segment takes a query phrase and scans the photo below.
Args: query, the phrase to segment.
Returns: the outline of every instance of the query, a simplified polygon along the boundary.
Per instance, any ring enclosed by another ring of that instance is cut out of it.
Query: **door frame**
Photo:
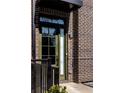
[[[68,66],[68,59],[67,61],[68,55],[68,44],[67,31],[66,29],[67,25],[66,21],[67,19],[62,17],[50,15],[42,14],[40,14],[40,18],[42,16],[47,18],[54,19],[60,19],[64,20],[64,25],[55,24],[49,23],[40,23],[40,28],[44,26],[45,27],[49,27],[53,28],[51,27],[55,28],[60,29],[58,28],[63,28],[64,30],[64,43],[65,41],[64,46],[64,57],[65,55],[64,60],[65,61],[64,68],[64,76],[61,76],[59,72],[59,76],[62,77],[62,80],[67,80],[68,78],[68,68],[67,70]],[[58,44],[59,43],[57,47],[58,47],[58,56],[59,62],[58,60],[57,64],[60,68],[60,60],[59,55],[60,57],[59,53],[60,55],[60,40],[58,40]],[[58,39],[60,39],[60,33],[58,36]],[[41,55],[42,57],[42,52]],[[42,40],[42,37],[41,38]]]

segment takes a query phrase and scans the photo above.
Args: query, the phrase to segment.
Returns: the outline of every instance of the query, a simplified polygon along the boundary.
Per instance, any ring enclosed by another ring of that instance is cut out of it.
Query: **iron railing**
[[[46,93],[46,92],[51,86],[55,84],[59,84],[59,70],[58,66],[52,65],[50,64],[52,63],[50,59],[41,59],[43,60],[39,59],[32,59],[31,62],[31,76],[32,74],[31,79],[31,83],[32,93]]]

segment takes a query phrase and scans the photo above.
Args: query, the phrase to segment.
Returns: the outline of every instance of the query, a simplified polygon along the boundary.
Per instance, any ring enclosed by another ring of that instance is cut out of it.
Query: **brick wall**
[[[93,8],[92,4],[92,0],[83,0],[83,6],[79,9],[70,14],[69,32],[67,33],[70,33],[70,30],[73,37],[68,39],[68,65],[69,81],[81,82],[92,81],[93,79],[93,29],[92,24],[93,26],[92,18],[93,14],[92,13],[93,10],[91,9]]]
[[[53,15],[61,17],[65,17],[70,22],[67,22],[67,24],[69,23],[69,25],[66,30],[67,30],[68,38],[67,36],[68,42],[68,55],[67,59],[68,63],[68,80],[71,81],[79,82],[92,81],[93,79],[93,40],[92,23],[92,0],[83,0],[83,6],[78,10],[70,13],[61,12],[63,11],[54,10],[46,8],[42,8],[40,9],[40,13],[46,14],[49,15]],[[39,29],[37,28],[35,31],[36,35],[36,39],[35,43],[36,47],[36,58],[40,59],[41,57],[41,50],[40,52],[41,43],[39,43],[41,39],[41,37],[39,31],[38,31]],[[73,37],[69,37],[69,35],[71,36]],[[36,23],[38,23],[37,21]],[[37,27],[39,26],[35,26]]]
[[[78,12],[78,17],[79,15],[78,20],[79,20],[78,31],[79,29],[78,33],[79,37],[78,35],[79,47],[78,45],[79,51],[79,59],[78,57],[79,61],[79,82],[92,81],[93,79],[93,7],[92,0],[83,0],[84,4],[83,3],[83,7],[80,8]]]

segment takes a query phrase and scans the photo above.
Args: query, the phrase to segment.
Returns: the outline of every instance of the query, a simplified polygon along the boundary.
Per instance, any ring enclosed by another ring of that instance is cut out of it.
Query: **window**
[[[40,22],[46,22],[56,24],[64,25],[64,20],[60,19],[52,19],[44,17],[40,17]]]

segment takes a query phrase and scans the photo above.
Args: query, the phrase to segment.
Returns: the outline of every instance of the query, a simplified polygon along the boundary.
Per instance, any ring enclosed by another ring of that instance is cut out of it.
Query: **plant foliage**
[[[53,85],[48,91],[47,93],[69,93],[66,91],[66,87],[62,87],[58,85]]]

